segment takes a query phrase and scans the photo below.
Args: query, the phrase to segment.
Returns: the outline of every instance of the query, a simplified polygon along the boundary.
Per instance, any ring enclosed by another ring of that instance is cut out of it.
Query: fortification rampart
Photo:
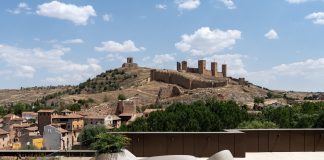
[[[204,80],[191,78],[183,75],[178,72],[166,70],[151,70],[151,80],[159,81],[171,84],[175,84],[180,86],[186,89],[206,88],[220,87],[225,86],[227,85],[227,81],[226,79],[214,80]]]

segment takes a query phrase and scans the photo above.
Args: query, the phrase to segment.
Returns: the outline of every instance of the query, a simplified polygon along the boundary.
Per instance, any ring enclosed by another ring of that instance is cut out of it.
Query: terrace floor
[[[324,152],[260,152],[256,153],[246,153],[246,157],[244,158],[234,158],[237,160],[324,160]]]

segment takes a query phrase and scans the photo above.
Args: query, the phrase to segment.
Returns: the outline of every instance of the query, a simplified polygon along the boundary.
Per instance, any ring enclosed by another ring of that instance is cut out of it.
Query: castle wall
[[[173,73],[171,74],[170,75],[170,83],[172,84],[176,84],[184,88],[185,88],[189,89],[191,85],[191,81],[190,79],[183,76],[179,74]]]
[[[166,70],[151,70],[151,80],[154,80],[163,82],[171,84],[175,84],[180,86],[186,89],[206,88],[219,87],[226,86],[227,84],[226,80],[225,79],[221,81],[212,81],[196,80],[188,78],[176,72],[170,72]]]
[[[199,73],[199,69],[197,68],[190,68],[188,67],[186,71],[192,73]]]
[[[213,86],[213,82],[211,81],[206,81],[196,80],[192,80],[191,87],[191,89],[202,88],[212,88]]]

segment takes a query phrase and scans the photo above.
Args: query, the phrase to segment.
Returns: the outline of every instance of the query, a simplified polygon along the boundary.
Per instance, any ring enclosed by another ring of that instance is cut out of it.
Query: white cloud
[[[10,13],[15,14],[25,13],[30,14],[31,12],[30,13],[31,8],[29,7],[27,3],[22,2],[20,3],[16,6],[18,7],[12,10],[6,10]]]
[[[37,71],[34,69],[34,67],[26,65],[21,65],[23,66],[18,66],[20,67],[16,68],[17,75],[18,77],[27,78],[32,78],[34,77],[34,73]]]
[[[264,36],[268,39],[272,40],[275,39],[279,39],[279,37],[277,33],[274,29],[272,29],[268,31]]]
[[[85,42],[81,39],[77,38],[78,39],[73,39],[62,41],[63,44],[80,44]]]
[[[162,64],[170,62],[175,61],[175,55],[169,54],[158,54],[160,55],[155,55],[153,59],[153,62],[156,64]]]
[[[255,72],[248,73],[248,79],[257,84],[261,85],[275,89],[296,90],[309,91],[318,91],[320,88],[320,86],[324,86],[324,81],[321,80],[324,78],[324,58],[317,59],[310,59],[298,62],[289,63],[287,64],[283,64],[275,66],[268,70],[259,71]]]
[[[188,35],[186,34],[181,36],[182,40],[174,45],[176,48],[183,52],[189,52],[193,54],[194,55],[206,55],[216,53],[225,49],[231,49],[234,44],[235,46],[236,40],[237,40],[241,38],[241,32],[237,30],[231,30],[223,31],[218,29],[212,30],[208,27],[203,27],[192,33],[194,34]]]
[[[233,0],[221,0],[221,2],[223,2],[225,6],[229,9],[236,9],[236,6]]]
[[[324,12],[316,12],[312,13],[306,16],[305,18],[311,20],[312,20],[313,23],[316,24],[324,25]]]
[[[155,5],[155,8],[163,10],[166,10],[167,9],[167,5],[163,4],[159,4]]]
[[[97,47],[93,48],[97,51],[102,52],[108,52],[112,53],[113,52],[117,53],[128,52],[136,52],[143,51],[146,49],[143,47],[136,47],[134,42],[130,40],[127,40],[122,43],[120,43],[113,41],[109,41],[101,42],[102,46],[101,47]]]
[[[311,0],[285,0],[289,3],[294,4],[299,4],[304,3],[309,1]]]
[[[104,14],[102,17],[103,20],[107,22],[108,22],[112,20],[112,15],[110,14]]]
[[[198,8],[200,4],[200,0],[175,0],[176,6],[177,4],[178,9],[183,10],[192,10]]]
[[[87,25],[88,21],[91,16],[96,16],[96,12],[95,11],[91,5],[83,6],[78,6],[71,4],[67,4],[60,2],[56,1],[52,1],[52,2],[39,5],[38,4],[38,9],[36,12],[38,15],[50,17],[65,20],[72,21],[74,24],[79,25]]]
[[[68,60],[64,60],[63,57],[66,53],[70,51],[70,48],[54,48],[50,50],[45,50],[38,48],[27,49],[23,48],[19,48],[7,45],[1,45],[0,50],[0,60],[5,62],[6,66],[6,71],[13,74],[7,75],[12,77],[12,78],[16,77],[27,78],[33,78],[37,71],[41,70],[45,70],[45,72],[50,73],[52,76],[48,78],[43,78],[43,83],[48,82],[52,85],[62,84],[61,81],[49,81],[50,79],[53,80],[59,77],[63,80],[64,78],[64,84],[71,84],[71,83],[75,84],[81,82],[86,79],[90,77],[94,76],[102,71],[102,69],[98,62],[93,59],[89,59],[85,64],[74,63],[74,62]]]

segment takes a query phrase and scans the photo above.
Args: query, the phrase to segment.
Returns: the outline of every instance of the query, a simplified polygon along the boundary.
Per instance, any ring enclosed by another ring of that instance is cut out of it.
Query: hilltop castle
[[[150,81],[158,81],[171,84],[175,84],[182,87],[186,89],[207,88],[223,87],[227,85],[231,81],[236,81],[240,85],[245,85],[246,83],[244,78],[235,79],[227,76],[227,65],[222,63],[221,72],[218,72],[217,62],[210,62],[211,69],[209,70],[206,69],[206,60],[198,60],[198,68],[194,68],[188,67],[187,61],[177,62],[176,64],[177,70],[168,70],[152,69],[150,72]],[[127,62],[122,65],[123,68],[136,68],[139,66],[133,62],[133,58],[128,56]]]
[[[217,66],[217,62],[211,62],[211,70],[207,70],[206,67],[206,60],[198,60],[198,68],[191,68],[187,66],[187,61],[177,62],[177,71],[182,72],[192,73],[196,73],[208,76],[217,77],[223,77],[223,78],[227,77],[227,66],[226,64],[222,64],[222,71],[220,72],[218,72]]]

